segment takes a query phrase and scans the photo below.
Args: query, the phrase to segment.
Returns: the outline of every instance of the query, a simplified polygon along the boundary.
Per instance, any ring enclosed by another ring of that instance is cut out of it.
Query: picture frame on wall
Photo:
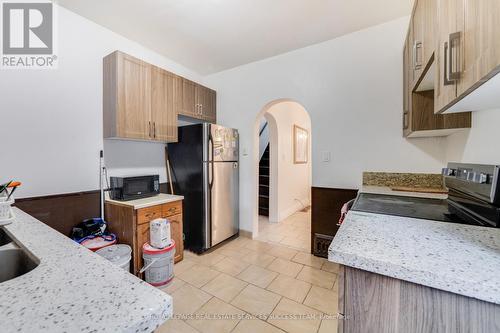
[[[294,125],[293,130],[293,138],[294,160],[294,164],[304,164],[308,163],[308,154],[309,138],[309,134],[307,130],[299,126]]]

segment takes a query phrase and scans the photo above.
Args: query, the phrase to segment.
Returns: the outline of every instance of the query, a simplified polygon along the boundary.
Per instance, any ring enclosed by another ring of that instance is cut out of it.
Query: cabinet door
[[[203,119],[205,119],[206,110],[204,110],[204,107],[207,103],[208,99],[208,95],[207,88],[201,85],[197,85],[196,88],[196,104],[199,108],[199,111],[198,118]]]
[[[461,31],[463,24],[463,2],[456,0],[439,0],[437,12],[438,21],[437,25],[438,29],[438,41],[436,47],[436,69],[435,104],[435,111],[438,112],[452,102],[457,96],[457,81],[449,76],[452,71],[458,71],[459,64],[456,57],[450,57],[450,52],[456,55],[459,50],[458,46],[455,42],[450,45],[450,38],[452,34]]]
[[[136,266],[137,268],[136,272],[133,273],[137,275],[139,271],[143,266],[142,250],[143,244],[144,244],[150,241],[150,229],[149,224],[143,224],[137,226],[137,232],[136,253],[136,258],[137,262]]]
[[[408,36],[405,43],[403,55],[403,116],[403,133],[405,137],[409,134],[410,130],[410,101],[411,97],[410,82],[410,45],[409,36]]]
[[[436,40],[436,36],[437,18],[436,19],[437,11],[437,4],[436,0],[419,0],[423,2],[423,17],[424,15],[423,38],[424,41],[423,46],[423,51],[424,67],[428,62],[432,56],[435,51]]]
[[[207,100],[207,106],[203,105],[203,109],[205,113],[206,119],[208,121],[214,123],[216,123],[216,91],[209,89],[208,88],[207,95],[208,93]]]
[[[473,85],[486,78],[490,72],[500,65],[500,27],[497,22],[500,22],[500,1],[496,0],[464,0],[465,19],[463,33],[462,53],[463,69],[460,80],[458,84],[458,95],[467,92]]]
[[[412,88],[419,79],[423,71],[425,65],[424,60],[424,30],[425,20],[424,22],[425,13],[424,0],[418,0],[411,22],[412,22],[412,50],[412,83],[413,81]]]
[[[191,117],[198,117],[198,113],[199,113],[196,101],[196,88],[197,84],[189,80],[182,78],[180,84],[180,88],[178,92],[180,100],[179,101],[179,114]]]
[[[177,115],[175,105],[175,90],[176,76],[173,74],[157,67],[153,67],[152,69],[151,92],[151,119],[153,128],[152,131],[153,139],[158,141],[173,142],[177,142]]]
[[[210,89],[200,85],[198,85],[196,89],[197,104],[200,106],[201,119],[211,122],[215,123],[216,119],[216,92]]]
[[[175,243],[176,248],[175,257],[175,264],[183,259],[184,242],[183,239],[183,217],[182,213],[177,215],[168,217],[169,222],[170,220],[171,232],[171,236]]]
[[[411,50],[412,54],[413,76],[412,88],[416,84],[421,77],[435,50],[436,13],[437,9],[435,0],[418,0],[411,22],[412,40]]]
[[[150,119],[150,102],[151,104],[150,90],[151,66],[143,61],[117,51],[117,86],[116,117],[117,137],[136,139],[149,139],[151,134]]]

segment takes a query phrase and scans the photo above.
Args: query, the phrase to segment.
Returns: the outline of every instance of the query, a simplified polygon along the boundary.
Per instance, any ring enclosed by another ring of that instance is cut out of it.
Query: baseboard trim
[[[239,234],[242,238],[243,237],[247,238],[252,239],[252,232],[245,230],[241,230],[240,228],[239,233]]]

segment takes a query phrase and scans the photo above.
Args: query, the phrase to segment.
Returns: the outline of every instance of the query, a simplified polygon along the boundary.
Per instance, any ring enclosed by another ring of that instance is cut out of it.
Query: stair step
[[[270,196],[266,195],[259,194],[260,199],[261,198],[264,198],[269,199],[269,197]]]

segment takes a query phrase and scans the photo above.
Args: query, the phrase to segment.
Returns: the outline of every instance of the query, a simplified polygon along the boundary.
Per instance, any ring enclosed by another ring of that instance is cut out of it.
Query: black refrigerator
[[[239,138],[237,130],[228,128],[213,124],[204,123],[200,124],[179,127],[178,143],[168,143],[168,151],[172,172],[173,183],[176,194],[184,196],[184,222],[185,247],[199,254],[222,242],[238,234],[239,230]]]

